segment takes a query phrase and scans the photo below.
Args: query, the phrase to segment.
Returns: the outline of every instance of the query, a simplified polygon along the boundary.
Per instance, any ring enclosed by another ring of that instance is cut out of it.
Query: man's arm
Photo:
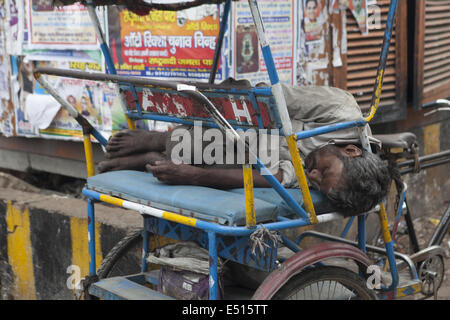
[[[228,169],[206,168],[201,168],[186,164],[175,165],[172,161],[165,160],[167,161],[157,161],[154,165],[146,164],[146,169],[152,173],[159,180],[167,184],[180,185],[193,185],[224,189],[241,188],[244,186],[242,169]],[[253,186],[259,188],[266,187],[270,187],[270,185],[263,176],[261,176],[258,170],[253,170]],[[282,171],[279,171],[274,175],[277,180],[281,182],[282,178]]]

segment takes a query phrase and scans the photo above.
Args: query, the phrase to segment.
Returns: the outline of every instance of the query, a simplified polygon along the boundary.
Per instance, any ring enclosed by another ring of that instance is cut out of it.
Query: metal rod
[[[419,162],[423,162],[436,159],[439,158],[449,156],[450,158],[450,150],[448,150],[441,152],[432,154],[419,157],[418,160]],[[412,165],[416,164],[414,159],[412,160],[408,160],[401,162],[397,163],[397,167],[400,167]]]
[[[352,245],[354,246],[358,246],[357,242],[331,235],[322,233],[315,231],[306,231],[301,234],[302,238],[303,239],[307,237],[315,237],[321,239],[339,242]],[[395,257],[399,258],[405,262],[410,270],[410,274],[413,279],[417,279],[418,278],[415,266],[413,261],[406,255],[398,252],[394,252]],[[366,247],[367,251],[386,255],[387,253],[386,249],[374,246],[368,245]],[[298,239],[296,243],[299,243]]]
[[[440,165],[450,162],[450,158],[445,159],[441,160],[435,162],[421,165],[421,170]],[[409,168],[401,170],[400,169],[400,174],[404,175],[405,174],[409,173],[414,172],[414,168]]]
[[[94,204],[94,200],[89,198],[87,199],[88,207],[88,247],[90,260],[89,261],[89,275],[91,276],[95,276],[96,274],[96,263],[95,240],[95,221]]]
[[[224,9],[224,14],[223,12],[222,18],[217,44],[215,49],[213,63],[210,73],[209,81],[207,81],[211,84],[214,83],[217,71],[219,59],[220,59],[220,55],[223,43],[224,36],[226,27],[227,27],[228,20],[231,7],[231,0],[227,0]]]
[[[364,118],[363,120],[345,122],[343,123],[336,124],[324,126],[317,128],[305,131],[299,132],[295,134],[298,140],[304,139],[323,134],[327,133],[341,130],[349,128],[365,126],[367,124]]]
[[[442,241],[444,238],[446,234],[449,229],[450,223],[450,205],[449,205],[446,210],[443,216],[441,217],[440,222],[434,232],[431,238],[428,246],[439,245],[441,245]]]
[[[209,260],[209,270],[210,275],[209,276],[209,300],[218,300],[218,267],[217,263],[218,257],[217,253],[216,234],[213,232],[208,232],[208,238]]]
[[[369,123],[374,116],[378,108],[380,101],[383,81],[384,73],[386,66],[387,57],[389,52],[389,47],[393,29],[395,23],[395,19],[398,5],[398,0],[391,0],[390,3],[384,36],[383,38],[382,49],[378,67],[377,72],[376,80],[372,97],[371,104],[371,109],[369,114],[366,119]]]
[[[415,230],[410,211],[407,203],[407,199],[405,199],[405,203],[407,208],[406,214],[404,215],[407,226],[408,234],[413,250],[414,254],[415,253],[420,251],[420,247],[418,241]]]

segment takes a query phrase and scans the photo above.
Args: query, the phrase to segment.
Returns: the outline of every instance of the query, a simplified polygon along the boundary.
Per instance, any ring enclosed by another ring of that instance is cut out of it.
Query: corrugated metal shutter
[[[347,18],[348,51],[347,58],[347,90],[351,92],[355,97],[363,110],[367,110],[370,106],[383,39],[384,29],[371,29],[368,36],[362,36],[357,24],[350,11],[348,11]],[[395,84],[395,46],[396,36],[394,31],[388,57],[383,85],[382,98],[379,106],[393,105],[395,102],[396,89]],[[382,9],[382,23],[384,28],[388,10],[389,1],[379,1],[379,5]]]
[[[423,57],[423,97],[425,102],[450,95],[450,1],[446,0],[427,0],[425,3],[425,25],[424,44],[423,48],[424,52]]]
[[[375,25],[369,25],[369,35],[362,35],[358,27],[357,23],[350,10],[347,10],[347,42],[348,46],[347,57],[347,90],[353,94],[363,111],[367,111],[370,107],[377,71],[389,7],[390,0],[378,0],[376,4],[380,9],[381,13],[381,24],[377,26]],[[390,46],[384,78],[379,112],[380,114],[387,111],[391,113],[389,120],[394,120],[399,117],[399,109],[405,106],[406,89],[402,86],[406,81],[406,74],[401,74],[401,66],[397,58],[402,54],[399,52],[398,35],[394,29]],[[401,14],[400,9],[397,15],[397,22],[396,27],[398,27],[399,15]],[[387,117],[379,117],[377,112],[377,117],[373,120],[380,120]],[[405,78],[405,82],[399,80],[403,75]],[[404,1],[400,1],[400,5]]]

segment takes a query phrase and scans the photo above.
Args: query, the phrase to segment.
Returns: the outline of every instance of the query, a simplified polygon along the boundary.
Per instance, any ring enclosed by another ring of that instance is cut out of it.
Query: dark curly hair
[[[326,195],[335,209],[346,217],[358,215],[369,211],[382,201],[388,194],[392,181],[391,174],[388,163],[373,153],[363,150],[361,156],[355,157],[339,156],[343,163],[343,168],[340,182],[337,187],[331,188]]]

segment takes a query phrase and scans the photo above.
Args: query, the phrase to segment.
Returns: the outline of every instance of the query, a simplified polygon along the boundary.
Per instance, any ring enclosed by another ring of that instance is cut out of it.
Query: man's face
[[[327,145],[310,153],[305,160],[305,164],[308,178],[313,187],[319,190],[325,195],[329,192],[331,188],[335,188],[340,185],[343,167],[343,161],[339,158],[343,156],[350,157],[360,156],[362,153],[360,149],[353,145],[348,145],[343,147],[339,147],[334,145]]]
[[[315,1],[308,1],[306,5],[306,15],[310,21],[315,21],[316,19],[317,7]]]

